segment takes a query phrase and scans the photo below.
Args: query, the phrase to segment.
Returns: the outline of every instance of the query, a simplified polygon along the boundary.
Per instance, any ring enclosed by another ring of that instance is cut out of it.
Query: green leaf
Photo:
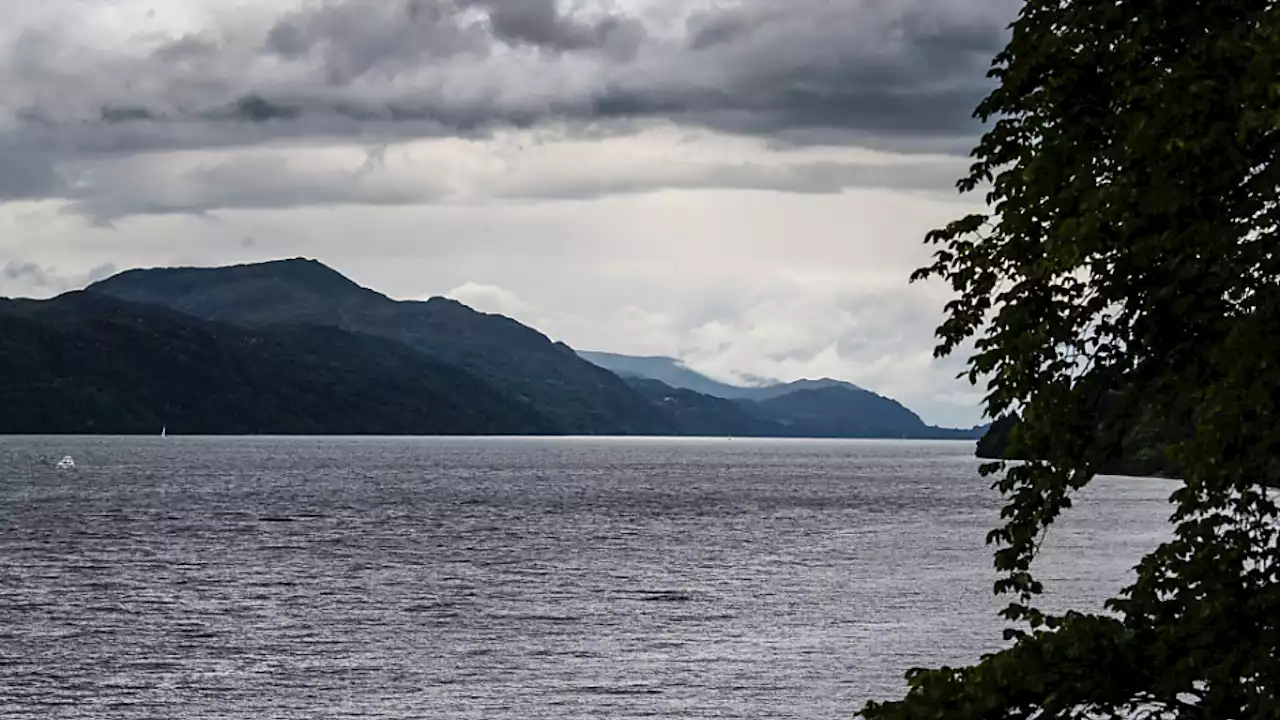
[[[867,705],[863,717],[890,719],[1130,717],[1153,708],[1179,718],[1280,718],[1280,570],[1277,508],[1262,487],[1280,485],[1280,223],[1280,6],[1268,0],[1136,3],[1083,0],[1026,0],[988,74],[998,85],[973,113],[990,127],[972,152],[973,164],[957,187],[971,193],[985,183],[991,215],[967,215],[927,235],[934,261],[911,278],[946,282],[955,295],[937,332],[940,356],[973,345],[965,376],[987,381],[987,416],[1009,419],[993,457],[1023,461],[986,463],[981,469],[1004,498],[999,527],[986,535],[999,576],[993,589],[1016,599],[1000,614],[1017,625],[1003,634],[1008,647],[969,667],[915,673],[902,701]],[[1141,559],[1134,581],[1105,603],[1114,616],[1044,613],[1033,604],[1044,589],[1032,574],[1044,532],[1098,472],[1175,473],[1185,481],[1171,496],[1171,538]]]

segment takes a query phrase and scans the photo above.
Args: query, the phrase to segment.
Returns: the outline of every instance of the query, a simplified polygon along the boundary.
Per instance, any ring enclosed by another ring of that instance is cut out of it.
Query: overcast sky
[[[980,392],[954,377],[962,361],[930,358],[946,289],[906,282],[931,251],[920,242],[927,231],[979,206],[953,189],[980,130],[970,113],[989,87],[985,72],[1017,10],[1018,0],[50,0],[5,0],[0,49],[0,295],[49,296],[132,266],[227,264],[297,256],[313,257],[397,299],[448,295],[487,312],[501,312],[581,349],[677,356],[718,379],[837,377],[900,399],[933,423],[961,426],[978,423]]]

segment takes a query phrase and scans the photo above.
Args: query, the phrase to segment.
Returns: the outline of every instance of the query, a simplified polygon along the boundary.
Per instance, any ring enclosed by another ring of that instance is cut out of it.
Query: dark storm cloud
[[[554,0],[458,0],[453,3],[424,0],[330,3],[289,13],[273,24],[267,32],[262,50],[288,60],[317,59],[324,81],[331,86],[344,86],[373,74],[409,72],[422,65],[462,57],[478,63],[491,55],[496,46],[531,47],[552,53],[599,52],[617,60],[634,57],[645,37],[645,28],[638,20],[610,15],[588,22],[563,13]]]
[[[259,51],[290,61],[315,63],[319,80],[329,86],[349,85],[370,73],[393,74],[463,55],[479,60],[488,54],[494,40],[481,21],[460,18],[455,10],[438,3],[413,2],[359,2],[330,3],[286,14],[269,28]]]
[[[632,121],[665,120],[788,143],[837,142],[898,151],[967,150],[977,129],[970,112],[989,87],[984,72],[1001,45],[1018,0],[756,0],[732,9],[703,10],[673,24],[607,9],[570,9],[554,0],[333,0],[282,13],[251,30],[214,28],[165,40],[145,49],[125,47],[112,51],[81,46],[54,30],[24,32],[0,49],[0,79],[7,91],[0,101],[0,199],[73,196],[82,190],[66,180],[81,159],[155,150],[212,148],[315,138],[375,138],[380,142],[453,135],[476,136],[498,127],[625,127]]]
[[[30,148],[13,145],[6,146],[2,134],[0,134],[0,201],[11,200],[32,199],[63,195],[68,189],[54,162],[52,154]]]
[[[971,113],[989,87],[984,73],[1005,39],[1004,26],[1013,15],[1011,3],[1000,0],[977,2],[903,2],[801,3],[797,4],[755,3],[734,11],[691,19],[686,63],[702,62],[729,69],[721,75],[724,82],[709,93],[706,87],[639,87],[628,103],[634,112],[686,113],[717,129],[770,136],[786,132],[820,129],[844,131],[874,139],[870,144],[906,150],[917,138],[971,136],[976,129]]]
[[[567,52],[589,50],[603,50],[621,59],[632,58],[647,34],[645,28],[637,19],[610,15],[591,21],[583,21],[565,14],[554,0],[467,0],[462,4],[486,10],[494,38],[514,44],[526,44],[558,52]]]

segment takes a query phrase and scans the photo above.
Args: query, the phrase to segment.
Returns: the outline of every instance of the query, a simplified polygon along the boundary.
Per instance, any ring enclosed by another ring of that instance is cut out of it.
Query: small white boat
[[[167,437],[167,426],[163,427],[162,428],[161,436],[162,438]]]
[[[74,459],[69,455],[64,457],[55,464],[55,468],[61,470],[66,470],[75,469],[76,465]]]

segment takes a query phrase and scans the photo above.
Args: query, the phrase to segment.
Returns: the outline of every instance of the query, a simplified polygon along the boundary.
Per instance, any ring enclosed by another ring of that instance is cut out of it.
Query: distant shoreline
[[[335,434],[244,434],[240,433],[214,434],[186,434],[170,433],[166,438],[156,434],[126,433],[0,433],[1,438],[153,438],[159,442],[187,439],[246,439],[251,438],[274,439],[458,439],[485,440],[597,440],[706,441],[777,441],[870,442],[926,442],[972,444],[973,439],[946,438],[840,437],[672,435],[635,435],[505,434],[473,435],[451,434]]]

